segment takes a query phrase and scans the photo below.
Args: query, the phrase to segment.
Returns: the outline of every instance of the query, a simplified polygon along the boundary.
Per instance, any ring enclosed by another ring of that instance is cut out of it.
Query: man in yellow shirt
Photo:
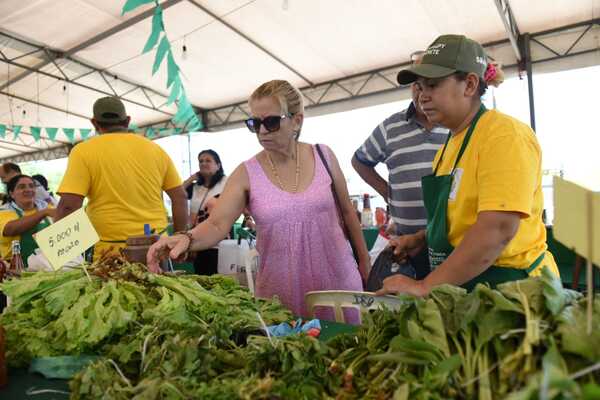
[[[57,220],[82,207],[84,197],[88,198],[86,211],[100,238],[100,242],[94,247],[94,260],[111,248],[115,251],[125,246],[125,242],[128,236],[144,235],[144,225],[148,224],[155,233],[165,232],[168,223],[166,211],[163,204],[162,194],[164,190],[171,199],[174,229],[178,231],[186,229],[187,211],[187,199],[180,177],[169,156],[161,147],[144,137],[128,132],[130,119],[122,102],[117,97],[104,97],[96,101],[93,107],[94,116],[91,121],[99,135],[75,146],[70,154],[67,169],[58,191],[61,197],[57,210]]]
[[[489,84],[496,85],[501,83],[501,73],[498,66],[488,62],[485,52],[480,44],[461,35],[442,35],[428,47],[421,64],[400,72],[397,77],[400,84],[415,83],[420,91],[420,105],[430,121],[449,128],[450,134],[445,145],[437,154],[433,164],[434,174],[422,178],[423,197],[428,219],[427,229],[413,235],[401,236],[392,245],[400,256],[410,255],[427,245],[433,272],[420,282],[403,276],[394,276],[385,280],[380,294],[399,292],[427,295],[433,287],[446,283],[460,285],[470,290],[478,283],[486,283],[492,286],[505,282],[539,275],[545,266],[558,275],[558,270],[552,255],[547,251],[545,226],[542,221],[543,199],[541,187],[541,150],[532,130],[522,122],[499,112],[486,110],[480,99]]]

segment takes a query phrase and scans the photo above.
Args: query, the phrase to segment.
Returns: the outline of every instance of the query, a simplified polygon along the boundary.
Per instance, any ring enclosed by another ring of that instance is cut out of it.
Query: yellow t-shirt
[[[10,222],[19,219],[18,214],[13,210],[3,206],[0,210],[0,257],[8,261],[12,258],[12,250],[11,246],[13,240],[20,240],[20,236],[6,236],[3,234],[5,226]],[[24,211],[23,214],[24,217],[29,216],[34,214],[39,210],[36,208]],[[48,208],[53,208],[50,204]]]
[[[162,192],[181,185],[182,181],[169,156],[161,147],[146,138],[130,133],[110,133],[97,136],[75,146],[70,154],[66,173],[57,192],[81,195],[88,198],[86,211],[102,242],[103,241],[125,241],[129,236],[144,235],[143,226],[147,223],[158,232],[166,228],[168,221],[162,198]],[[101,242],[99,246],[108,247],[114,245]],[[114,247],[123,247],[116,243]]]
[[[534,133],[527,125],[511,117],[494,110],[488,110],[480,119],[465,151],[457,167],[448,204],[448,238],[451,245],[456,248],[463,239],[466,232],[476,221],[479,211],[497,211],[518,212],[523,215],[516,235],[506,247],[493,265],[499,266],[526,269],[544,252],[545,256],[540,266],[530,274],[534,276],[539,275],[543,266],[547,266],[558,275],[558,270],[552,255],[547,250],[545,225],[542,220],[543,202],[541,183],[541,150]],[[451,137],[436,175],[448,175],[453,167],[467,130],[467,129]],[[432,166],[437,165],[442,149],[439,149]]]

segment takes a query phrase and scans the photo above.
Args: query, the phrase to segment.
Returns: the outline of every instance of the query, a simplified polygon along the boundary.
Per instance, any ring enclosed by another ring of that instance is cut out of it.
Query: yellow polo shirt
[[[528,125],[495,110],[488,110],[480,119],[457,168],[448,203],[448,238],[453,247],[457,247],[463,239],[466,232],[476,221],[479,211],[496,211],[519,212],[522,216],[517,233],[493,265],[499,266],[526,269],[543,253],[546,254],[540,266],[547,266],[558,275],[558,269],[552,255],[547,250],[545,225],[542,220],[543,200],[541,181],[541,150],[535,135]],[[446,175],[451,172],[467,130],[467,129],[451,137],[436,175]],[[433,162],[434,169],[441,155],[441,148]],[[541,273],[541,268],[537,268],[530,274],[535,277]]]
[[[8,261],[12,258],[12,249],[11,245],[13,240],[20,240],[20,236],[6,236],[3,234],[5,226],[11,221],[15,221],[19,219],[19,217],[15,211],[6,207],[2,207],[0,210],[0,257]],[[35,214],[38,210],[36,208],[29,210],[25,210],[23,213],[24,216],[29,216]]]
[[[163,203],[162,192],[181,185],[182,181],[171,159],[165,151],[155,143],[145,138],[132,133],[109,133],[97,136],[76,145],[70,153],[67,170],[57,192],[81,195],[88,198],[86,211],[102,242],[95,249],[95,257],[98,252],[112,246],[116,248],[124,247],[124,243],[106,243],[105,241],[125,241],[129,236],[144,235],[143,226],[147,222],[157,233],[167,228],[167,214]]]

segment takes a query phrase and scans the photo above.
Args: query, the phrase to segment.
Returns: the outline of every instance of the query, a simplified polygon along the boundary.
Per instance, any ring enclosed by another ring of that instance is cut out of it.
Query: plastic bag
[[[39,248],[35,249],[34,253],[29,256],[27,260],[27,264],[28,266],[27,271],[33,272],[44,271],[54,271],[48,260],[44,255]],[[84,259],[80,254],[78,256],[64,265],[62,267],[59,271],[63,270],[67,270],[73,267],[79,266],[84,263]]]
[[[389,242],[389,240],[385,237],[380,234],[379,234],[376,239],[370,251],[369,252],[370,259],[371,261],[371,265],[373,265],[381,252],[386,248]]]
[[[29,370],[30,373],[39,373],[49,379],[70,379],[89,364],[94,362],[100,359],[100,356],[86,355],[81,355],[79,356],[67,356],[45,357],[34,358],[31,362]]]
[[[373,292],[379,290],[383,285],[383,280],[388,277],[393,275],[400,274],[407,276],[413,279],[416,279],[416,270],[410,262],[400,263],[396,261],[392,248],[388,247],[381,252],[374,263],[369,274],[366,285],[366,291]]]

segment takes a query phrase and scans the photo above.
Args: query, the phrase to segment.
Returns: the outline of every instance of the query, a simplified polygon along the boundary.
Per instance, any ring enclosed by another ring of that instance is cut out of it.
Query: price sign
[[[72,260],[99,241],[98,235],[83,208],[81,208],[39,232],[35,235],[35,239],[39,247],[50,262],[51,266],[56,270],[60,269],[63,265]]]

